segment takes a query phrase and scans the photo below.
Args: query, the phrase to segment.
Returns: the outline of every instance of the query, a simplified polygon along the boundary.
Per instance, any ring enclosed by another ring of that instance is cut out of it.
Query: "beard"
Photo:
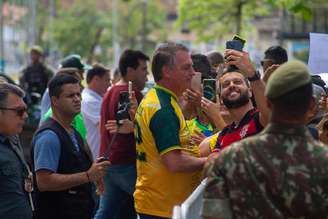
[[[235,109],[243,106],[247,104],[248,103],[250,98],[249,97],[247,92],[243,92],[238,99],[233,100],[229,100],[226,98],[222,97],[222,100],[227,109]]]

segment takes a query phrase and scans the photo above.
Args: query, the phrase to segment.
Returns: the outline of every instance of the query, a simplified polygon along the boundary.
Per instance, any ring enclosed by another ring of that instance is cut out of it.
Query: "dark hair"
[[[202,80],[204,79],[208,79],[212,78],[211,73],[211,66],[209,61],[205,55],[201,54],[193,54],[192,53],[191,58],[193,62],[193,67],[196,72],[201,72],[202,76]]]
[[[168,66],[172,68],[176,63],[175,57],[177,52],[180,51],[184,51],[189,52],[189,49],[185,46],[181,44],[177,43],[169,42],[165,42],[167,43],[160,44],[156,50],[155,50],[152,61],[152,71],[155,82],[159,81],[162,77],[162,68],[167,65]]]
[[[274,65],[275,64],[282,64],[288,61],[288,57],[287,52],[285,49],[280,46],[271,46],[266,50],[264,54],[266,59],[271,59]]]
[[[283,112],[286,116],[286,114],[292,116],[290,117],[300,116],[304,116],[306,113],[308,109],[313,92],[312,83],[308,83],[308,84],[302,86],[285,94],[284,95],[277,98],[271,99],[269,98],[273,104],[275,108],[279,110],[279,112]]]
[[[225,71],[220,75],[219,80],[220,82],[220,80],[224,75],[237,72],[238,73],[240,73],[242,75],[245,82],[248,88],[249,86],[250,88],[250,83],[246,76],[238,69],[234,69],[229,68],[225,69]]]
[[[52,97],[52,96],[59,97],[62,91],[62,86],[66,84],[79,84],[80,81],[75,77],[71,75],[67,74],[61,74],[59,75],[55,75],[50,81],[48,85],[49,89],[49,96]]]
[[[15,85],[6,82],[2,82],[1,84],[0,82],[0,106],[5,107],[7,103],[7,99],[10,92],[11,93],[18,96],[19,97],[23,98],[25,96],[25,92],[19,87]]]
[[[214,51],[209,53],[208,52],[207,57],[211,65],[220,64],[224,63],[224,60],[222,54],[219,52]]]
[[[87,83],[89,84],[95,76],[101,77],[105,75],[106,73],[110,72],[110,69],[107,68],[101,64],[96,63],[96,64],[93,65],[92,68],[87,71],[86,80]]]
[[[120,57],[119,64],[119,70],[121,74],[122,78],[123,77],[127,74],[127,71],[128,67],[135,69],[139,66],[139,60],[148,61],[149,61],[149,57],[142,52],[138,50],[134,50],[128,49],[124,51]]]
[[[326,91],[326,84],[322,79],[320,75],[311,75],[312,83],[317,85],[324,89],[325,93]]]
[[[56,73],[56,75],[66,74],[71,75],[75,77],[79,77],[77,78],[80,79],[79,73],[79,69],[75,68],[60,68]]]

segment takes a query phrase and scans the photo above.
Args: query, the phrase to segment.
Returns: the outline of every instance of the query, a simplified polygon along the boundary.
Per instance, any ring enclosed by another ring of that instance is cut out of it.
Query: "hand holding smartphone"
[[[203,82],[203,96],[207,99],[213,102],[216,102],[216,80],[214,79],[204,79]]]
[[[98,163],[104,162],[105,161],[109,161],[109,158],[103,156],[96,159],[97,164]]]

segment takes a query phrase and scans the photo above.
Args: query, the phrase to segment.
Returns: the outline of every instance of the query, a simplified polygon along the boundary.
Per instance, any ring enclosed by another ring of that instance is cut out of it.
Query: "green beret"
[[[285,94],[307,84],[312,83],[308,68],[305,64],[299,61],[289,61],[276,69],[269,78],[265,90],[265,95],[270,99],[274,99],[284,95]]]

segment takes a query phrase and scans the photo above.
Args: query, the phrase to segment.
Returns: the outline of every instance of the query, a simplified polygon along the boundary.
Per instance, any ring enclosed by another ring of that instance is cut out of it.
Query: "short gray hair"
[[[4,82],[3,82],[1,83],[0,84],[0,106],[3,107],[7,104],[7,100],[9,93],[11,93],[18,96],[22,98],[25,96],[25,92],[19,87],[16,85]]]
[[[184,51],[189,52],[188,48],[182,44],[170,42],[160,44],[155,51],[153,56],[152,63],[152,71],[155,82],[159,81],[162,77],[162,70],[163,66],[168,66],[173,67],[176,63],[175,57],[177,52],[180,51]]]

